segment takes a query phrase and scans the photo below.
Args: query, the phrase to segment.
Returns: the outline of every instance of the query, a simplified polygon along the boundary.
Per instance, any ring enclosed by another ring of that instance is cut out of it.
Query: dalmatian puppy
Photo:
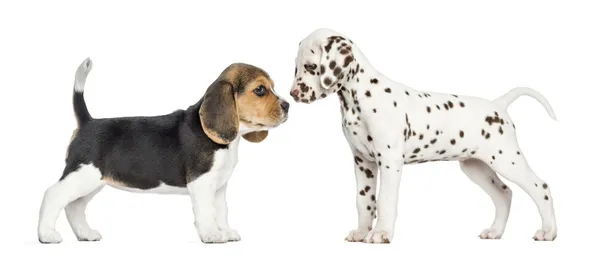
[[[541,216],[542,226],[533,237],[536,241],[552,241],[558,236],[552,196],[549,185],[537,176],[531,168],[517,142],[515,126],[506,109],[514,100],[523,95],[533,97],[542,104],[551,118],[557,119],[548,101],[539,93],[527,87],[514,88],[502,96],[492,101],[476,97],[454,95],[418,90],[394,81],[375,69],[353,41],[338,32],[328,29],[318,29],[301,41],[295,62],[296,66],[294,82],[290,92],[295,101],[309,104],[335,93],[339,97],[343,131],[353,155],[357,188],[356,203],[358,214],[358,225],[345,239],[352,242],[390,243],[394,236],[399,188],[404,165],[438,161],[458,161],[461,169],[467,176],[492,198],[496,211],[492,225],[482,231],[479,237],[483,239],[500,239],[504,232],[511,204],[512,193],[508,186],[499,178],[498,174],[525,190],[535,203]],[[377,181],[380,176],[380,183],[377,196]],[[372,226],[375,217],[378,221]]]

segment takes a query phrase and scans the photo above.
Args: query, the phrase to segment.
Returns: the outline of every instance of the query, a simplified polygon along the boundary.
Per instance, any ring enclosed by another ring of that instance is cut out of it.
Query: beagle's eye
[[[253,90],[256,95],[259,96],[264,96],[266,93],[266,87],[263,85],[261,85]]]

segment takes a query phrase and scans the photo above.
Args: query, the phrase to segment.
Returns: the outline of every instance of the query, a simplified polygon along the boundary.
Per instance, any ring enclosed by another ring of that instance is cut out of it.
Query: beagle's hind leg
[[[99,187],[90,193],[79,198],[75,200],[68,204],[65,208],[65,214],[74,234],[79,241],[98,241],[102,238],[99,232],[92,229],[89,225],[87,221],[86,214],[86,210],[88,203],[92,200],[94,196],[102,190],[103,186],[99,186]]]
[[[70,203],[97,190],[99,188],[105,184],[101,179],[102,176],[100,170],[91,164],[81,164],[77,169],[70,171],[66,170],[60,180],[48,188],[45,192],[39,213],[38,232],[38,240],[42,243],[58,243],[62,242],[62,238],[55,228],[56,221],[61,211]]]

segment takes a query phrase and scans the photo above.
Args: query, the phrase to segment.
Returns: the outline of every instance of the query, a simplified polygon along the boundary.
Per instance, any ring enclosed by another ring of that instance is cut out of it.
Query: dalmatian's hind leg
[[[512,196],[512,191],[498,176],[490,167],[483,162],[477,159],[467,159],[459,163],[461,169],[465,174],[470,179],[489,195],[495,206],[495,216],[491,227],[483,230],[479,236],[482,239],[500,239],[504,232],[510,211]]]
[[[484,161],[487,162],[492,169],[501,176],[514,183],[524,190],[532,199],[536,205],[542,220],[542,228],[537,231],[533,238],[537,241],[553,241],[557,235],[557,228],[553,203],[553,199],[551,193],[550,188],[547,183],[540,179],[530,167],[526,159],[520,150],[517,143],[513,143],[502,149],[502,153],[498,152],[487,153],[490,156],[480,158]]]

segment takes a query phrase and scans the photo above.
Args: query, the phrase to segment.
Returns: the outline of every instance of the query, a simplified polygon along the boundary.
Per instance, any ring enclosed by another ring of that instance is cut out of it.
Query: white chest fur
[[[223,149],[216,151],[214,157],[213,166],[209,172],[213,172],[215,175],[215,182],[217,187],[219,188],[227,183],[232,174],[234,169],[237,164],[238,160],[238,149],[241,137],[237,137],[234,141],[230,143],[228,149]]]
[[[356,152],[361,153],[364,158],[371,161],[374,157],[374,149],[369,139],[371,136],[369,135],[367,126],[363,118],[361,118],[362,109],[354,100],[355,96],[347,92],[338,93],[342,104],[341,108],[342,120],[342,126],[344,134],[352,149]]]
[[[404,91],[398,87],[392,87],[392,82],[382,77],[378,80],[370,80],[373,82],[378,82],[363,85],[359,84],[346,85],[352,89],[342,89],[338,94],[340,99],[344,133],[351,147],[365,159],[373,161],[382,149],[376,149],[374,137],[380,143],[378,147],[387,150],[391,148],[398,148],[402,137],[402,131],[405,127],[406,101],[406,96]]]

